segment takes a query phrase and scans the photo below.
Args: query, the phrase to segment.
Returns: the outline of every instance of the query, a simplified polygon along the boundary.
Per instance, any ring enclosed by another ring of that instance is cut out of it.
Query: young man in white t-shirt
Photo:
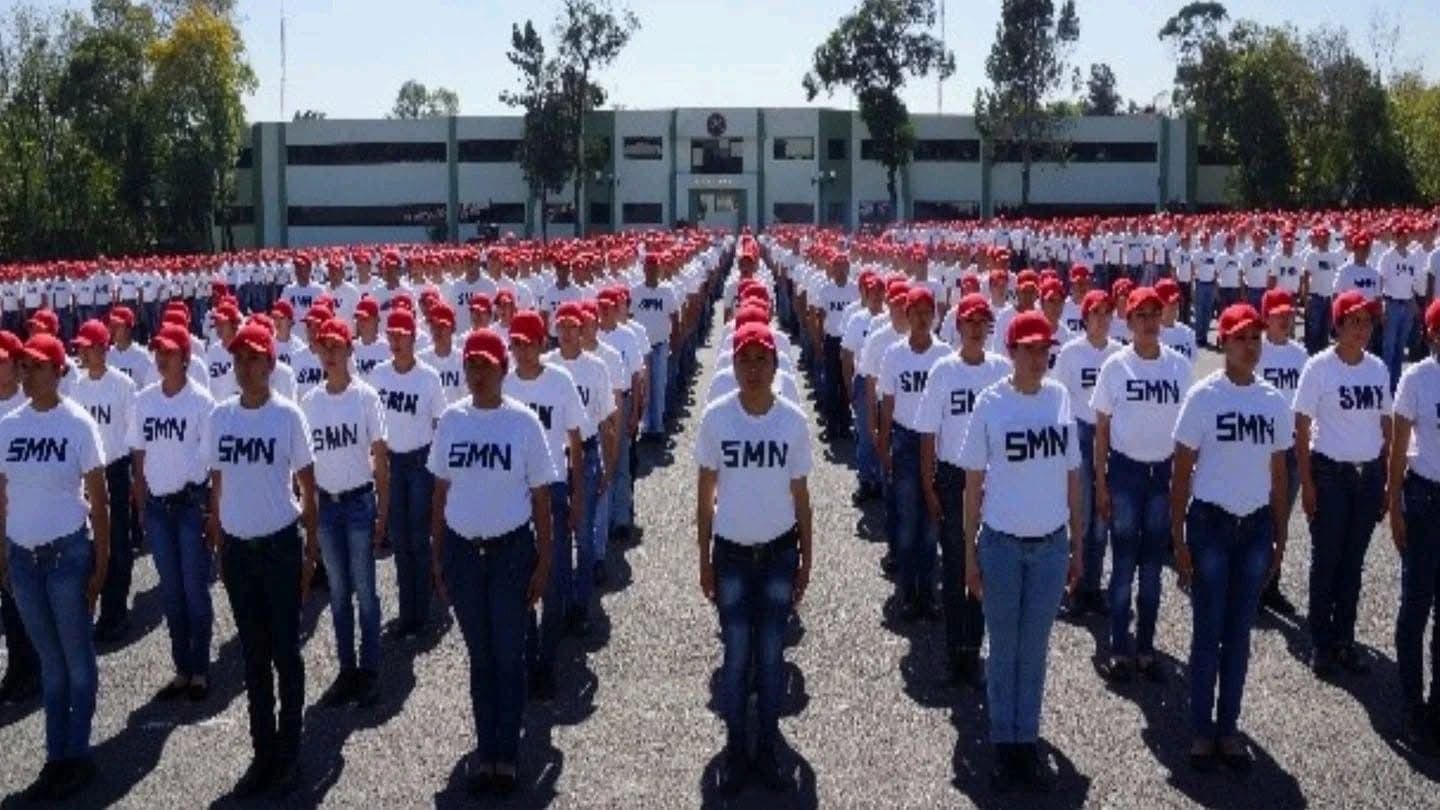
[[[341,671],[320,698],[321,706],[336,707],[352,701],[363,708],[375,705],[380,696],[379,683],[381,609],[376,586],[376,530],[387,525],[389,497],[388,455],[379,396],[371,386],[351,376],[352,337],[346,321],[336,318],[321,326],[315,342],[325,374],[325,382],[304,395],[300,404],[310,429],[318,502],[318,536],[326,567],[332,620]],[[355,614],[359,612],[360,638],[358,661],[355,642]]]
[[[651,342],[649,349],[649,369],[648,404],[644,429],[646,438],[654,439],[664,435],[669,403],[667,398],[672,382],[670,367],[670,338],[679,328],[680,302],[673,287],[660,279],[661,257],[650,253],[645,259],[644,268],[645,282],[630,289],[635,319],[644,326]]]
[[[208,534],[221,559],[224,581],[240,639],[245,666],[253,760],[231,794],[238,798],[252,797],[267,789],[284,794],[295,788],[300,776],[300,745],[306,682],[299,633],[300,614],[319,556],[313,459],[305,417],[293,402],[271,393],[271,376],[276,363],[273,335],[261,324],[251,323],[239,330],[228,346],[234,354],[234,377],[240,394],[218,405],[211,418],[206,454],[210,462],[211,495]],[[277,679],[279,712],[277,718],[275,683]]]
[[[38,657],[19,616],[13,593],[7,588],[0,588],[0,621],[3,625],[7,651],[5,675],[0,682],[0,706],[27,702],[40,693]],[[20,384],[20,365],[23,352],[23,341],[11,331],[0,331],[0,418],[25,405],[29,401]]]
[[[467,395],[463,374],[462,360],[454,345],[454,336],[456,325],[456,312],[446,303],[442,301],[434,304],[426,315],[432,341],[419,355],[420,361],[434,369],[440,377],[448,405],[463,400]]]
[[[779,761],[778,719],[782,703],[785,625],[806,592],[812,564],[811,511],[807,479],[812,465],[809,426],[799,407],[773,395],[772,386],[778,360],[773,335],[766,324],[752,323],[737,329],[733,341],[740,390],[707,407],[701,417],[695,453],[698,464],[696,529],[699,554],[699,578],[703,596],[717,606],[723,650],[717,693],[728,736],[719,784],[724,795],[736,795],[751,773],[766,787],[777,792],[794,787]],[[748,699],[752,674],[758,709],[753,727],[756,744],[753,754],[748,747],[751,728]]]
[[[983,614],[978,596],[966,589],[963,507],[966,477],[959,465],[960,451],[976,400],[986,388],[1010,375],[1010,360],[986,351],[994,315],[984,296],[974,292],[961,298],[955,307],[957,350],[940,359],[931,367],[916,418],[920,439],[920,484],[929,518],[938,524],[942,569],[941,595],[946,627],[946,647],[951,682],[980,688],[985,684],[980,655],[984,632]]]
[[[1264,381],[1278,390],[1292,409],[1300,374],[1309,357],[1304,347],[1291,339],[1296,318],[1295,299],[1286,291],[1278,288],[1267,291],[1262,301],[1261,315],[1264,320],[1265,331],[1261,345],[1260,357],[1256,372]],[[1266,585],[1261,602],[1264,607],[1282,615],[1294,615],[1295,607],[1283,593],[1278,575]],[[1298,498],[1300,484],[1294,443],[1285,452],[1287,479],[1285,514],[1287,521]]]

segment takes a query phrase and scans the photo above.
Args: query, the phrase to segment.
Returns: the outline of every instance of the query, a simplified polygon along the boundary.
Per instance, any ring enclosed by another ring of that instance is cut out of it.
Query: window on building
[[[380,206],[290,206],[287,210],[287,221],[290,226],[303,227],[384,227],[429,226],[446,223],[446,203],[415,204]]]
[[[875,140],[866,138],[861,140],[861,145],[860,154],[861,160],[868,161],[878,161],[878,157],[875,145]]]
[[[978,204],[974,202],[916,200],[913,204],[913,217],[915,221],[945,221],[975,218],[978,214]]]
[[[743,148],[743,138],[714,138],[712,139],[692,139],[691,144],[691,173],[696,174],[740,174],[744,172]]]
[[[462,163],[516,163],[520,139],[470,139],[457,141],[458,161]]]
[[[889,200],[873,200],[871,201],[861,201],[859,208],[859,219],[862,224],[887,223],[894,220],[893,210]]]
[[[1037,162],[1051,162],[1060,159],[1072,163],[1153,163],[1157,161],[1158,147],[1155,142],[1097,142],[1073,141],[1057,143],[1036,143],[1032,149],[1033,160]],[[1023,160],[1020,143],[1013,141],[996,142],[995,163],[1017,163]]]
[[[611,203],[605,202],[591,202],[589,206],[589,221],[592,226],[599,226],[608,228],[611,224],[612,218],[612,207]]]
[[[842,138],[830,138],[827,142],[827,158],[830,160],[848,160],[848,139]]]
[[[564,202],[562,203],[547,203],[546,208],[546,213],[547,221],[552,224],[568,224],[572,225],[576,223],[575,208],[573,202]]]
[[[624,158],[631,160],[661,160],[663,156],[663,138],[659,137],[639,136],[630,136],[624,138],[622,142],[622,153]]]
[[[813,160],[815,156],[814,137],[776,137],[773,142],[773,160]]]
[[[509,203],[486,202],[488,203],[467,203],[461,204],[459,212],[459,222],[466,223],[524,224],[526,219],[526,207],[523,202]]]
[[[776,202],[772,207],[774,222],[784,224],[811,224],[815,222],[815,206],[811,203],[800,203],[796,202],[790,203]]]
[[[916,162],[978,162],[980,155],[980,144],[978,139],[920,139],[915,142],[913,158]]]
[[[244,170],[252,168],[253,162],[253,149],[249,145],[241,148],[237,156],[235,167],[238,170]]]
[[[623,203],[622,208],[622,219],[624,224],[663,224],[663,205],[659,203]]]
[[[849,228],[849,204],[848,200],[837,200],[828,202],[826,213],[826,225],[836,225]]]
[[[365,165],[396,163],[442,163],[446,161],[446,143],[402,142],[386,143],[364,142],[320,145],[290,145],[286,147],[286,164],[294,166],[320,166]]]
[[[251,225],[255,224],[255,208],[251,205],[233,205],[228,208],[229,218],[229,224],[234,225]]]

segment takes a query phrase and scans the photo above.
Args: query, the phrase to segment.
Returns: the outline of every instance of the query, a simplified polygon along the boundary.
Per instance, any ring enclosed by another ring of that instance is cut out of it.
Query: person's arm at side
[[[936,453],[936,434],[927,432],[921,434],[920,455],[920,479],[922,491],[931,519],[938,523],[941,516],[941,506],[935,486],[936,466],[937,462]]]
[[[1379,504],[1380,512],[1377,518],[1383,520],[1388,510],[1390,502],[1390,490],[1395,489],[1400,489],[1403,478],[1403,470],[1400,478],[1392,478],[1387,475],[1388,470],[1382,468],[1383,484],[1382,496]],[[1381,423],[1383,439],[1380,457],[1384,466],[1384,460],[1388,459],[1391,451],[1394,419],[1391,414],[1387,413],[1381,417]]]
[[[318,509],[313,465],[306,465],[295,473],[301,504],[300,523],[304,533],[304,555],[301,574],[301,603],[308,597],[311,581],[319,556],[318,527]]]
[[[1080,475],[1078,467],[1067,472],[1067,501],[1069,513],[1069,532],[1070,552],[1066,588],[1067,593],[1073,593],[1080,581],[1083,574],[1083,544],[1084,516],[1082,508],[1083,502],[1080,483]]]
[[[132,467],[132,498],[137,520],[141,516],[145,502],[148,497],[148,484],[144,465],[146,454],[143,449],[135,449],[131,451]]]
[[[371,451],[376,497],[376,518],[373,533],[373,544],[378,549],[383,543],[387,525],[390,497],[390,476],[388,462],[388,446],[384,440],[372,442]]]
[[[572,533],[577,531],[582,514],[584,470],[583,449],[579,430],[573,428],[567,431],[568,458],[572,460],[568,469],[569,487],[569,503],[568,530]]]
[[[702,593],[707,600],[713,603],[716,598],[716,593],[713,563],[711,556],[711,544],[715,503],[714,501],[718,472],[700,466],[697,481],[696,524],[700,585]]]
[[[791,493],[797,520],[799,547],[799,559],[794,582],[793,605],[797,607],[801,603],[808,587],[812,566],[812,513],[807,478],[801,477],[791,481]]]
[[[1112,512],[1111,494],[1108,488],[1107,472],[1108,468],[1108,456],[1110,445],[1111,417],[1109,413],[1095,411],[1096,423],[1093,454],[1094,486],[1094,494],[1096,514],[1105,524],[1111,520]]]
[[[966,576],[966,587],[972,596],[978,600],[983,600],[983,579],[978,559],[977,544],[984,485],[986,475],[984,471],[976,470],[966,470],[965,474],[966,480],[964,494],[964,529]]]
[[[603,493],[613,480],[614,473],[618,459],[618,431],[617,424],[620,418],[618,409],[600,423],[600,432],[602,463],[602,468],[598,491]]]
[[[1295,445],[1297,465],[1297,474],[1300,480],[1300,488],[1302,510],[1308,522],[1313,520],[1317,511],[1318,497],[1312,469],[1312,457],[1310,445],[1311,435],[1311,418],[1297,412],[1295,419]]]
[[[527,606],[533,608],[543,595],[549,578],[549,573],[552,562],[552,535],[554,528],[552,524],[549,486],[541,485],[531,488],[532,514],[532,521],[535,527],[537,554],[537,560],[529,585],[527,596]]]
[[[1403,486],[1404,477],[1408,468],[1407,448],[1409,448],[1413,423],[1407,418],[1397,414],[1393,419],[1392,435],[1389,443],[1388,478],[1391,484],[1387,491],[1389,524],[1393,541],[1397,552],[1404,552],[1407,540],[1407,535],[1402,506]]]
[[[892,463],[890,453],[890,442],[894,405],[894,395],[886,394],[880,402],[879,431],[876,445],[879,459],[888,477],[891,473]]]
[[[96,602],[104,585],[108,566],[110,547],[110,521],[108,492],[104,467],[97,467],[85,473],[83,479],[89,507],[89,516],[93,547],[93,560],[91,576],[87,586],[87,609],[93,613]]]
[[[1180,586],[1187,587],[1193,572],[1193,563],[1185,537],[1185,518],[1192,495],[1194,466],[1197,458],[1197,452],[1178,441],[1175,446],[1170,493],[1170,526],[1175,563]]]
[[[1269,500],[1273,522],[1272,563],[1268,579],[1279,576],[1288,540],[1288,516],[1290,504],[1288,498],[1288,471],[1285,451],[1271,453],[1270,466],[1271,488]]]
[[[442,602],[448,602],[448,593],[443,574],[443,563],[447,533],[444,512],[450,486],[449,480],[436,476],[432,493],[430,530],[431,536],[431,563],[433,584],[436,592]]]

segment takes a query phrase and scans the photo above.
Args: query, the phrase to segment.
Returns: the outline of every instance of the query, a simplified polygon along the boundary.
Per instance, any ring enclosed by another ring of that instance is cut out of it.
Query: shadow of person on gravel
[[[815,779],[813,770],[806,759],[787,742],[782,731],[777,744],[777,755],[780,764],[793,789],[782,793],[772,793],[757,784],[749,784],[735,797],[724,797],[718,786],[722,762],[725,752],[723,747],[707,764],[702,773],[700,786],[703,807],[781,807],[812,808],[817,806]],[[794,662],[786,661],[783,665],[783,683],[779,715],[781,719],[798,716],[804,712],[810,702],[804,674]],[[709,680],[710,696],[706,707],[724,724],[720,714],[719,693],[720,667],[716,666]],[[755,697],[752,685],[748,705],[749,719],[752,729],[756,721]],[[754,740],[750,739],[746,745],[753,748]]]
[[[127,619],[127,628],[123,638],[112,642],[96,642],[97,657],[103,658],[113,653],[122,651],[141,640],[163,623],[163,606],[158,584],[134,595]]]
[[[977,705],[952,715],[952,721],[960,731],[953,760],[954,774],[952,785],[979,808],[1051,808],[1065,810],[1087,806],[1092,779],[1079,773],[1070,759],[1061,751],[1042,738],[1038,743],[1041,757],[1048,761],[1056,774],[1055,786],[1050,793],[1037,793],[1018,788],[1011,792],[997,793],[990,787],[990,775],[993,764],[993,748],[988,741],[984,708]]]

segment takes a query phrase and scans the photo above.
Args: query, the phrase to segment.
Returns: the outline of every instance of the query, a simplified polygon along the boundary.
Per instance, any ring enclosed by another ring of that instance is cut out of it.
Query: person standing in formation
[[[336,707],[353,701],[362,708],[373,706],[380,698],[379,672],[381,608],[376,585],[376,546],[387,522],[389,498],[388,452],[379,396],[371,386],[351,376],[352,338],[348,323],[334,318],[321,327],[316,341],[326,380],[303,397],[300,405],[309,427],[318,502],[318,541],[326,569],[332,621],[341,671],[320,699],[321,706]],[[355,641],[355,617],[358,612],[360,631],[359,655],[357,660]],[[419,560],[422,567],[428,567],[428,559]]]
[[[720,789],[733,797],[753,774],[770,791],[788,790],[793,784],[778,758],[778,720],[783,691],[783,645],[785,624],[804,596],[813,562],[811,506],[807,479],[812,463],[809,426],[798,406],[775,395],[772,389],[778,361],[774,337],[768,325],[753,322],[737,329],[733,338],[734,362],[740,389],[707,406],[700,420],[695,453],[698,466],[696,523],[700,585],[703,596],[717,607],[723,653],[718,687],[720,710],[726,724],[726,743]],[[757,702],[754,754],[747,748],[750,732],[748,697],[752,669]]]
[[[40,678],[39,659],[19,614],[15,596],[9,580],[0,576],[0,623],[3,627],[6,645],[6,671],[0,682],[0,706],[22,703],[30,700],[40,692]],[[24,345],[20,338],[8,330],[0,330],[0,418],[28,404],[28,399],[21,385],[21,362],[24,352]]]
[[[1278,288],[1267,291],[1262,300],[1261,316],[1264,320],[1265,332],[1256,373],[1267,383],[1276,388],[1285,398],[1293,414],[1294,400],[1300,374],[1309,357],[1303,346],[1291,339],[1297,315],[1295,300],[1287,291]],[[1261,598],[1262,605],[1273,612],[1283,615],[1294,615],[1295,606],[1283,593],[1281,576],[1278,572],[1266,585]],[[1282,510],[1287,522],[1298,499],[1300,483],[1296,458],[1296,450],[1293,443],[1285,452],[1286,468],[1286,500]]]
[[[156,696],[162,702],[183,696],[194,702],[208,697],[208,675],[214,615],[210,591],[212,557],[202,535],[204,507],[209,498],[205,438],[215,403],[206,389],[186,376],[191,348],[188,333],[181,327],[167,324],[151,340],[158,380],[138,395],[128,433],[136,497],[158,575],[175,674]]]

